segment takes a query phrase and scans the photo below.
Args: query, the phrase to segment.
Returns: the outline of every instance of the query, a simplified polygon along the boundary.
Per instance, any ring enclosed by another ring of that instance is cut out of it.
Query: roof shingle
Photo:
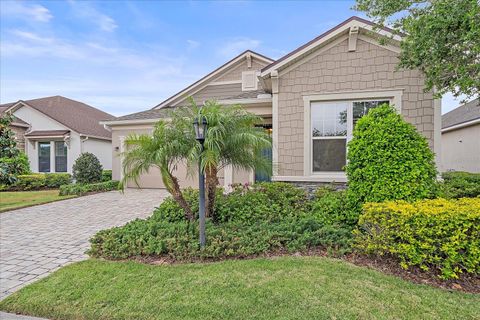
[[[447,113],[442,116],[442,129],[446,128],[463,123],[477,119],[480,119],[480,97],[479,99],[475,99]]]
[[[98,123],[103,120],[107,120],[114,119],[114,116],[81,102],[70,99],[60,96],[52,96],[43,98],[21,101],[22,102],[64,125],[69,128],[81,134],[89,136],[111,139],[111,133]],[[16,103],[0,104],[0,108],[4,110],[14,105]]]

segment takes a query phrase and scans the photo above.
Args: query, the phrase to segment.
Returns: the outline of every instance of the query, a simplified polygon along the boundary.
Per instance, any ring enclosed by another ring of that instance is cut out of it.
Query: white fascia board
[[[252,98],[250,99],[236,99],[222,100],[218,100],[218,103],[227,105],[242,104],[259,104],[270,103],[272,102],[272,98]]]
[[[116,120],[102,121],[98,122],[102,125],[106,125],[110,127],[118,125],[138,124],[150,124],[155,123],[161,120],[166,120],[166,118],[157,118],[153,119],[140,119],[124,120],[114,121]]]
[[[462,123],[448,127],[442,129],[441,131],[442,133],[451,131],[474,125],[476,124],[480,124],[480,118],[476,119]]]

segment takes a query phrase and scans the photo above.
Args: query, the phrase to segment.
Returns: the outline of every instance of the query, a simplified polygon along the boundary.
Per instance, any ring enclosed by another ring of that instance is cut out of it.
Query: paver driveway
[[[88,258],[84,253],[89,245],[88,240],[93,234],[102,229],[123,224],[133,219],[145,217],[151,214],[152,210],[167,196],[167,192],[163,190],[144,190],[128,189],[123,194],[117,191],[103,193],[82,197],[6,212],[0,214],[0,299],[26,285],[43,277],[64,265]]]

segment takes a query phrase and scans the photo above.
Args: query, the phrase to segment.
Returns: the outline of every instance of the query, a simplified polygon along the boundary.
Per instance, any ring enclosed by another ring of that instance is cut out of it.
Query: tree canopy
[[[480,3],[476,0],[356,0],[355,9],[364,12],[378,24],[391,26],[397,34],[402,34],[403,38],[402,42],[399,67],[409,69],[419,69],[425,74],[426,78],[425,82],[426,90],[436,89],[437,97],[449,92],[456,96],[464,95],[468,98],[478,96],[480,92]]]

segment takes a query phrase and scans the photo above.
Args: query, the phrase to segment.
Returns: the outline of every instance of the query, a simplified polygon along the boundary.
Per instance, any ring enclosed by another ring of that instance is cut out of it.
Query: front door
[[[271,178],[270,174],[267,174],[263,172],[257,171],[255,171],[255,182],[270,182]],[[272,148],[270,147],[271,148],[266,148],[261,151],[261,155],[262,157],[266,157],[271,163],[272,159]],[[271,136],[272,126],[272,125],[264,125],[263,127]]]

